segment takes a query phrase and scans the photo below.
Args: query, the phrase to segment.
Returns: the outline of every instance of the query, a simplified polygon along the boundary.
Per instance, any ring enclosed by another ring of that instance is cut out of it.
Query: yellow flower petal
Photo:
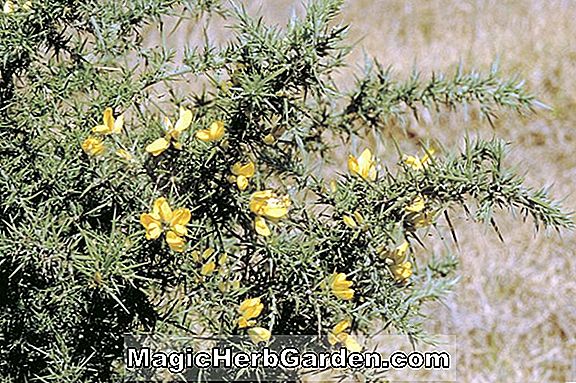
[[[239,176],[243,176],[249,178],[255,175],[255,165],[252,161],[248,161],[245,165],[239,162],[233,165],[231,170],[234,175]]]
[[[202,266],[201,270],[201,274],[205,276],[211,275],[215,269],[216,267],[216,265],[214,261],[210,261]]]
[[[350,327],[351,323],[349,320],[343,320],[341,321],[333,327],[332,332],[335,335],[337,335],[345,331]]]
[[[352,352],[361,352],[362,348],[358,343],[354,337],[350,335],[348,335],[343,342],[346,349]]]
[[[124,115],[121,115],[114,121],[112,130],[110,131],[113,133],[118,134],[122,132],[122,128],[124,123]]]
[[[106,133],[111,133],[114,127],[114,120],[112,108],[108,107],[104,111],[103,115],[103,119],[104,125],[108,128],[108,132]]]
[[[153,216],[154,215],[143,213],[145,214],[141,214],[140,219],[140,223],[145,227],[143,228],[148,228],[149,225],[153,223],[159,225],[161,224],[158,219]]]
[[[270,339],[271,335],[270,331],[261,327],[255,327],[248,329],[248,334],[251,339],[253,343],[257,344],[261,342],[266,342]]]
[[[92,130],[93,133],[103,134],[107,134],[109,132],[109,128],[105,125],[98,125],[92,128]]]
[[[174,232],[169,230],[166,234],[166,241],[168,244],[171,250],[178,252],[182,252],[184,251],[185,243],[183,239]]]
[[[238,188],[240,191],[244,191],[248,186],[249,183],[248,178],[242,175],[239,175],[236,179],[236,183]]]
[[[202,257],[204,259],[208,259],[215,251],[216,250],[210,247],[203,252]]]
[[[93,137],[87,137],[83,142],[81,146],[84,151],[89,155],[93,156],[97,156],[103,154],[105,150],[105,148],[103,142],[99,138]]]
[[[219,140],[224,136],[225,132],[224,121],[214,121],[208,129],[199,130],[196,134],[196,138],[202,141],[207,142],[215,141]]]
[[[191,123],[192,119],[192,112],[189,110],[181,106],[180,109],[180,114],[175,126],[174,129],[176,132],[181,133],[189,127]]]
[[[239,311],[242,317],[244,317],[246,320],[253,319],[259,316],[262,311],[264,306],[261,302],[261,298],[249,298],[251,299],[246,299],[240,304]]]
[[[173,213],[171,208],[169,205],[168,201],[164,197],[160,197],[155,200],[153,204],[153,212],[159,215],[161,219],[165,222],[169,223],[172,221]]]
[[[263,139],[264,143],[268,145],[272,145],[276,142],[276,138],[271,134],[267,134]]]
[[[404,158],[404,163],[405,163],[413,169],[416,170],[421,170],[423,167],[422,162],[416,157],[409,155]]]
[[[254,223],[257,234],[261,235],[266,237],[271,235],[271,232],[264,218],[258,215],[255,219]]]
[[[223,121],[216,121],[211,124],[211,125],[209,129],[210,131],[211,138],[215,141],[220,139],[224,136],[225,132],[225,128],[224,123]]]
[[[353,282],[346,279],[346,274],[342,273],[337,273],[332,276],[330,283],[332,293],[336,296],[341,299],[347,300],[351,300],[354,295],[354,290],[350,288],[353,284]]]
[[[406,211],[416,213],[422,211],[425,207],[425,201],[423,196],[417,196],[413,201],[407,208],[406,206]]]
[[[356,228],[358,227],[356,222],[353,217],[349,216],[350,215],[345,215],[344,217],[343,215],[343,220],[346,225],[351,228]]]
[[[237,322],[238,322],[238,327],[241,328],[251,327],[255,325],[256,323],[256,321],[252,320],[247,320],[246,318],[242,317],[240,317]]]
[[[150,224],[146,229],[146,235],[145,235],[147,240],[151,240],[159,238],[162,233],[161,225],[157,224]]]
[[[187,232],[186,226],[189,222],[191,218],[191,214],[189,209],[183,208],[177,208],[172,213],[172,218],[170,221],[170,225],[171,229],[175,231],[179,236],[185,236]]]
[[[361,154],[359,158],[355,158],[353,155],[349,155],[348,162],[348,166],[349,170],[352,174],[357,175],[368,181],[373,181],[376,179],[377,175],[374,159],[372,153],[369,149],[365,149]]]
[[[402,281],[408,279],[412,274],[412,266],[411,262],[404,262],[403,264],[397,265],[392,268],[392,271],[394,275],[397,280]]]
[[[166,138],[162,137],[157,139],[150,144],[145,148],[146,152],[150,153],[154,156],[158,156],[159,155],[163,152],[169,147],[170,143]]]

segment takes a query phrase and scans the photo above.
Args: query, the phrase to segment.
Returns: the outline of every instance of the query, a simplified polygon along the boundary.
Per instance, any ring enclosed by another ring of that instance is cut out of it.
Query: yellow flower
[[[256,322],[251,319],[257,318],[261,313],[264,307],[264,306],[261,302],[260,298],[253,298],[249,299],[245,299],[241,304],[239,308],[239,312],[241,316],[238,321],[239,328],[242,328],[254,326]]]
[[[260,191],[253,193],[249,205],[250,210],[255,214],[274,220],[275,219],[279,219],[287,215],[289,207],[291,204],[289,197],[287,196],[280,197],[270,190],[263,191]]]
[[[233,165],[231,171],[235,177],[235,181],[239,189],[242,191],[246,189],[248,185],[249,178],[253,177],[255,173],[255,165],[252,161],[248,161],[245,165],[239,162]]]
[[[225,132],[225,127],[223,121],[214,121],[208,129],[199,130],[196,134],[196,138],[202,141],[207,142],[211,142],[220,140],[224,136]]]
[[[168,117],[164,117],[163,124],[166,131],[165,136],[157,139],[150,144],[144,149],[153,156],[157,156],[164,152],[170,145],[171,142],[175,149],[181,149],[182,145],[179,141],[180,135],[190,126],[192,119],[192,112],[189,110],[181,106],[179,110],[179,118],[174,126]]]
[[[94,137],[87,137],[83,142],[81,146],[82,148],[88,155],[95,156],[101,155],[104,152],[105,148],[103,143],[101,139]]]
[[[270,236],[271,232],[264,218],[258,215],[255,219],[254,224],[256,232],[260,235],[265,236]]]
[[[399,263],[403,261],[409,248],[409,244],[405,239],[404,242],[393,250],[387,252],[383,254],[384,258],[388,258],[392,260],[396,263]]]
[[[349,227],[354,229],[355,228],[359,227],[353,217],[348,215],[344,215],[343,218],[344,223]]]
[[[270,230],[264,218],[274,221],[282,218],[287,215],[291,202],[288,196],[280,197],[270,190],[254,192],[249,203],[249,208],[256,216],[254,223],[256,231],[259,235],[268,236],[271,234]]]
[[[270,331],[264,328],[260,327],[254,327],[247,330],[248,334],[253,343],[257,344],[261,342],[266,342],[270,339],[271,335]]]
[[[347,277],[345,273],[335,273],[331,278],[330,285],[332,293],[339,298],[346,300],[351,300],[354,295],[354,290],[350,288],[353,284],[353,282],[346,279]]]
[[[162,197],[155,200],[153,204],[152,212],[141,214],[140,221],[146,230],[146,239],[150,240],[159,238],[165,228],[166,230],[166,241],[172,251],[183,252],[185,243],[183,237],[187,234],[187,230],[186,226],[190,220],[191,214],[189,210],[185,208],[180,208],[173,211],[165,198]]]
[[[338,343],[342,343],[349,351],[354,352],[361,352],[362,348],[357,342],[354,337],[345,332],[349,328],[351,324],[349,320],[344,320],[336,324],[332,330],[328,335],[328,340],[331,345],[334,345]]]
[[[359,158],[354,157],[353,155],[349,155],[348,160],[348,167],[350,172],[355,175],[362,177],[364,180],[373,181],[376,179],[377,175],[375,163],[372,153],[369,149],[365,149],[361,154]]]
[[[264,143],[266,143],[268,145],[272,145],[276,142],[276,138],[271,134],[267,134],[263,139]]]
[[[404,163],[405,163],[413,169],[416,170],[420,170],[424,169],[424,168],[430,160],[430,155],[434,154],[434,149],[429,149],[427,153],[420,159],[414,156],[409,155],[404,157]]]
[[[92,130],[93,133],[103,134],[107,135],[108,134],[117,134],[121,133],[124,121],[124,116],[120,115],[117,119],[114,118],[112,108],[109,107],[104,110],[103,116],[103,124],[95,126]]]
[[[392,271],[396,279],[400,281],[403,281],[409,278],[412,274],[412,263],[407,261],[400,264],[392,267]]]
[[[417,213],[422,211],[425,207],[425,200],[423,196],[417,196],[407,208],[406,206],[406,211],[413,213]]]
[[[216,267],[216,265],[214,261],[210,261],[202,266],[201,270],[201,274],[205,276],[211,275],[215,269]]]
[[[128,161],[132,160],[133,157],[132,156],[130,153],[123,149],[119,149],[116,151],[116,155]]]

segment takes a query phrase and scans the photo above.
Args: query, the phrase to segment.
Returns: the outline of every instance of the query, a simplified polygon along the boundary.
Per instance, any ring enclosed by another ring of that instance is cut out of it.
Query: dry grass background
[[[353,66],[363,63],[363,51],[386,65],[392,65],[398,76],[405,78],[415,67],[426,74],[436,71],[452,72],[460,61],[467,68],[487,70],[497,57],[504,75],[517,74],[526,80],[528,88],[553,109],[525,117],[502,112],[494,129],[471,114],[459,113],[440,116],[432,115],[418,123],[411,121],[408,128],[420,138],[435,138],[447,147],[461,145],[464,135],[501,138],[512,143],[509,163],[526,175],[528,185],[551,185],[554,198],[565,198],[564,206],[571,211],[576,205],[576,130],[576,0],[520,0],[512,1],[478,0],[423,0],[417,1],[385,0],[350,0],[345,3],[343,20],[352,25],[351,36],[353,40],[362,39],[349,60]],[[554,233],[536,233],[530,222],[523,224],[503,212],[496,217],[505,242],[501,243],[493,230],[469,222],[459,210],[453,217],[458,234],[460,251],[451,243],[448,250],[459,252],[462,279],[445,303],[431,307],[428,331],[439,334],[458,335],[458,380],[464,382],[553,382],[576,381],[576,236],[574,232]],[[301,4],[293,1],[249,1],[249,8],[254,15],[260,9],[266,21],[284,25],[294,9],[301,11]],[[172,42],[175,46],[194,43],[201,30],[196,26],[178,34]],[[438,232],[432,231],[429,250],[418,249],[418,256],[446,250]],[[378,156],[389,164],[398,159],[389,144],[378,146]],[[215,43],[228,37],[221,31],[209,33]],[[406,141],[401,128],[390,127],[397,139]],[[339,77],[344,84],[352,80],[348,71]]]

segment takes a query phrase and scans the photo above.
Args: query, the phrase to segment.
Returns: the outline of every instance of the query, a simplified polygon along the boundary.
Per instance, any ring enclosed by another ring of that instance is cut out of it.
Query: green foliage
[[[415,75],[405,83],[393,79],[391,73],[371,63],[352,89],[341,92],[331,78],[335,69],[342,67],[350,46],[344,43],[348,27],[335,23],[342,1],[321,0],[310,3],[303,19],[294,18],[285,29],[270,26],[248,15],[240,5],[228,9],[216,1],[137,0],[121,1],[49,1],[15,2],[14,11],[0,15],[0,309],[0,375],[9,381],[109,381],[120,377],[117,367],[125,332],[153,331],[177,335],[200,334],[225,335],[245,334],[238,326],[238,307],[244,299],[260,297],[265,306],[257,324],[276,334],[326,335],[339,320],[353,319],[353,330],[367,334],[383,330],[403,333],[424,342],[422,304],[440,299],[455,285],[457,261],[452,255],[421,258],[422,234],[444,219],[455,233],[448,214],[461,206],[475,219],[492,223],[495,208],[518,210],[537,224],[558,229],[574,227],[570,218],[546,193],[525,187],[521,178],[503,166],[504,145],[498,140],[467,142],[462,152],[431,153],[424,167],[411,167],[405,162],[379,167],[376,180],[340,173],[334,191],[313,165],[335,153],[334,136],[364,135],[366,127],[383,134],[390,118],[400,118],[405,112],[475,103],[491,119],[497,107],[529,111],[535,102],[518,81],[502,79],[494,70],[487,74],[457,72],[453,77],[436,74],[427,82]],[[197,22],[205,13],[218,14],[235,25],[228,45],[181,48],[182,58],[165,46],[150,48],[143,43],[143,26],[156,25],[164,37],[167,19],[181,23]],[[184,252],[172,251],[162,236],[147,241],[139,219],[158,197],[166,197],[171,207],[191,210]],[[293,201],[286,218],[267,221],[271,236],[258,235],[254,227],[255,212],[249,208],[252,192],[271,189]],[[108,106],[126,118],[121,134],[101,135],[105,152],[97,156],[88,155],[81,146]],[[155,157],[144,148],[165,133],[162,117],[176,122],[180,105],[193,111],[191,126],[180,135],[181,151],[172,145]],[[251,160],[257,168],[245,191],[229,181],[233,164]],[[330,290],[330,277],[337,271],[353,281],[354,299],[341,299]],[[224,121],[225,137],[207,143],[195,138],[198,131],[209,128],[216,121]],[[204,81],[204,90],[182,94],[182,83]],[[414,273],[402,279],[396,270],[410,260]],[[411,247],[404,255],[394,250],[406,240]],[[120,149],[131,154],[128,160],[113,153]],[[423,202],[422,209],[409,209],[419,197]],[[209,247],[216,251],[206,259],[200,255]],[[212,261],[216,271],[201,272]]]

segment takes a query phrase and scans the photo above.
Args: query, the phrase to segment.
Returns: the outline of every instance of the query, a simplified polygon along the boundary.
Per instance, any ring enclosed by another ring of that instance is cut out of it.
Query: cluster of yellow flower
[[[185,242],[183,238],[187,233],[186,225],[190,222],[191,214],[187,208],[178,208],[173,211],[165,198],[161,197],[154,201],[151,212],[142,214],[139,220],[146,230],[146,239],[151,240],[159,238],[163,232],[166,232],[165,239],[171,250],[178,252],[184,251]]]
[[[375,159],[370,149],[365,149],[358,158],[352,155],[348,156],[348,167],[350,172],[354,175],[358,176],[367,181],[375,181],[377,176],[376,163]],[[406,281],[412,274],[412,263],[406,260],[406,253],[409,247],[408,241],[404,241],[402,244],[392,251],[386,251],[384,257],[388,260],[390,260],[391,270],[395,278],[400,281]],[[426,207],[426,201],[424,196],[418,195],[405,209],[410,216],[415,228],[419,228],[431,225],[434,219],[435,213],[430,211],[425,211]],[[405,156],[403,160],[405,164],[414,170],[419,171],[425,169],[431,159],[431,155],[435,153],[434,149],[430,149],[421,159],[414,156]],[[358,211],[354,211],[353,215],[343,215],[343,221],[347,226],[354,229],[365,221]],[[332,187],[333,191],[337,188],[335,182]]]
[[[245,299],[241,304],[239,308],[240,317],[237,321],[239,328],[248,328],[247,332],[251,339],[255,343],[264,342],[269,340],[271,336],[270,331],[262,327],[257,327],[255,318],[257,318],[261,313],[264,307],[260,298],[252,298],[248,299]]]

